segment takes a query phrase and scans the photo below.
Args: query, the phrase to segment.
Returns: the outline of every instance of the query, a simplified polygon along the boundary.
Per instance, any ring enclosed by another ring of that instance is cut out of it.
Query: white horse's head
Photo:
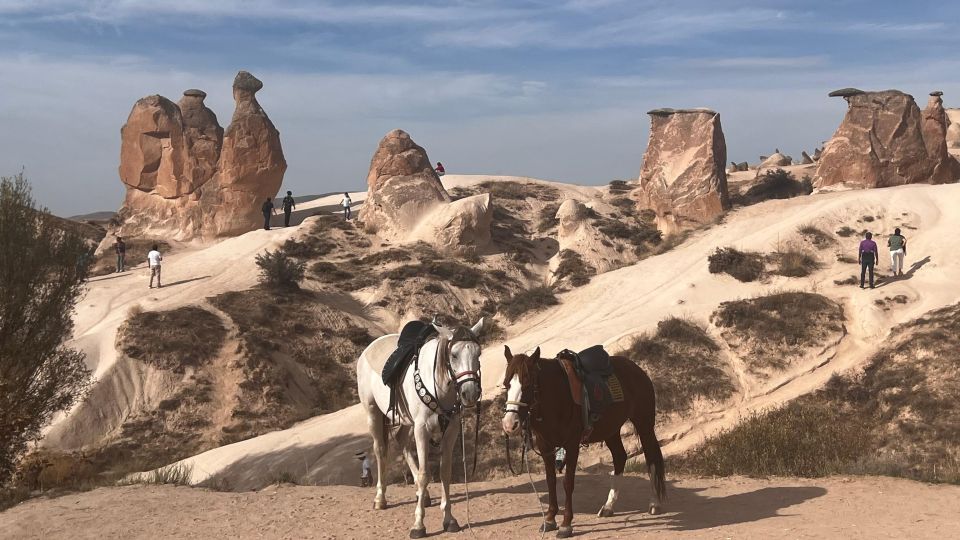
[[[456,386],[461,403],[467,407],[472,407],[479,401],[482,391],[480,377],[480,361],[481,347],[478,340],[484,328],[485,321],[482,317],[472,328],[460,327],[453,330],[434,324],[441,337],[441,342],[449,343],[449,363],[451,371],[451,376]]]

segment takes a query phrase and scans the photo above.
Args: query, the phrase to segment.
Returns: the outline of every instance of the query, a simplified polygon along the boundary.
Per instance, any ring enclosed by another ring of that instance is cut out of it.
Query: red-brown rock
[[[860,188],[886,187],[914,183],[943,183],[957,180],[953,162],[946,162],[950,157],[937,151],[931,155],[925,142],[922,115],[912,96],[896,90],[866,92],[855,89],[845,89],[830,94],[843,97],[849,104],[847,113],[835,134],[826,145],[818,162],[814,183],[817,188],[840,184]]]
[[[131,111],[126,123],[121,129],[121,157],[119,171],[121,181],[131,188],[158,195],[163,198],[175,198],[192,193],[198,187],[185,174],[185,169],[188,165],[189,156],[183,131],[183,121],[179,107],[168,99],[158,95],[153,95],[138,100]]]
[[[658,226],[664,233],[709,222],[730,207],[724,165],[726,158],[726,147],[718,113],[705,109],[658,109],[649,112],[651,119],[650,135],[639,180],[640,186],[633,194],[641,208],[648,208],[656,213]]]

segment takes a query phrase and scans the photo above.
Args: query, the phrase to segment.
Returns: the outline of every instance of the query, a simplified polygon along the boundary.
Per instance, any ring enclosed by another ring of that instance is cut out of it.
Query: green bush
[[[273,288],[282,289],[299,289],[299,284],[303,281],[306,267],[306,263],[292,258],[281,249],[272,252],[268,250],[261,254],[256,255],[256,263],[260,270],[259,280],[262,285]]]

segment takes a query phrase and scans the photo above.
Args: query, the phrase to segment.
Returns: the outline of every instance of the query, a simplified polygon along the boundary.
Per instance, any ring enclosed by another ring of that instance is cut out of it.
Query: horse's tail
[[[663,456],[659,442],[656,436],[652,425],[648,426],[643,426],[638,429],[638,433],[648,470],[656,495],[661,501],[666,499],[665,465]]]

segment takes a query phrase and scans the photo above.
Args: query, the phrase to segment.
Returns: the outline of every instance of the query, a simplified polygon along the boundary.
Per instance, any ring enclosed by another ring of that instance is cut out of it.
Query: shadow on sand
[[[627,535],[651,526],[678,531],[690,531],[775,518],[785,509],[825,495],[828,490],[814,486],[789,486],[765,487],[749,492],[717,497],[701,494],[707,488],[684,488],[672,483],[668,484],[668,497],[661,515],[651,516],[646,513],[649,500],[650,486],[646,476],[624,476],[619,482],[619,495],[616,515],[602,520],[582,513],[595,514],[605,500],[609,486],[609,475],[578,474],[577,483],[578,490],[574,491],[575,505],[578,513],[574,521],[575,533],[580,534],[614,531]],[[535,505],[529,483],[521,483],[510,487],[473,492],[470,497],[478,499],[503,493],[531,493],[531,506]],[[545,480],[535,482],[545,509],[547,501]],[[507,518],[488,521],[475,522],[474,526],[479,527],[504,522]],[[520,519],[539,515],[539,511],[514,515],[509,519]],[[561,513],[563,508],[563,489],[558,485]]]
[[[927,256],[915,262],[914,262],[906,272],[901,276],[887,276],[881,279],[875,288],[880,288],[892,283],[911,279],[917,271],[931,261],[931,256]]]

